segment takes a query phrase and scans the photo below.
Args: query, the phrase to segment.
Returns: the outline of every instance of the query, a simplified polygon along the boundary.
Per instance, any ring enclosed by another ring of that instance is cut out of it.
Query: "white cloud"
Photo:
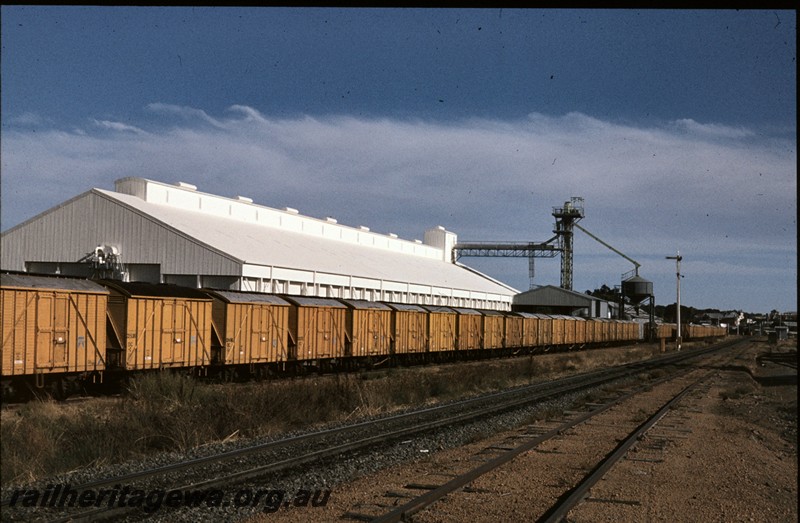
[[[146,134],[145,131],[137,127],[122,123],[105,120],[99,120],[93,119],[92,122],[98,127],[114,131],[123,132],[128,132],[136,134]]]
[[[754,136],[753,131],[740,127],[733,127],[716,124],[702,124],[697,122],[692,119],[678,119],[674,124],[677,129],[686,131],[686,132],[698,135],[704,135],[708,137],[733,138],[745,138]]]
[[[113,188],[113,180],[127,176],[143,176],[168,182],[187,181],[208,192],[232,196],[243,193],[262,205],[296,208],[315,217],[334,216],[344,224],[369,226],[377,232],[394,232],[405,238],[419,238],[426,227],[443,224],[464,239],[542,241],[552,236],[551,208],[575,196],[585,197],[587,229],[636,259],[686,250],[688,259],[724,259],[721,269],[731,271],[731,278],[764,277],[751,264],[741,265],[735,259],[771,253],[796,260],[796,142],[765,137],[752,130],[682,120],[659,126],[639,126],[604,121],[577,113],[557,117],[534,114],[519,121],[469,120],[447,123],[414,120],[362,119],[348,117],[273,119],[247,106],[234,105],[220,118],[199,109],[158,103],[147,106],[150,123],[125,124],[109,120],[92,120],[95,128],[72,132],[21,127],[4,131],[2,138],[3,230],[74,195],[92,187]],[[582,255],[608,256],[603,247],[576,232]],[[523,289],[527,287],[527,266],[520,260],[519,280],[509,283]],[[613,276],[621,262],[624,271],[628,263],[619,259],[609,269]]]
[[[188,107],[162,103],[151,103],[146,108],[151,112],[179,116],[187,121],[196,120],[203,121],[217,127],[222,127],[221,123],[208,115],[205,111]]]

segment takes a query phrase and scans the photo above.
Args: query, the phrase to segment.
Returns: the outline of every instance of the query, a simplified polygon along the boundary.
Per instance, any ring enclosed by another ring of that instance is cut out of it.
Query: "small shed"
[[[512,311],[519,312],[542,313],[552,315],[559,315],[580,316],[590,318],[598,317],[607,319],[611,314],[612,304],[597,297],[551,285],[538,287],[514,296],[512,303]]]

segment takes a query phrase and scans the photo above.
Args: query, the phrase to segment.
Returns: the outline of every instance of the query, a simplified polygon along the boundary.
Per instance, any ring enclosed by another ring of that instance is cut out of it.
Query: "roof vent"
[[[398,235],[394,233],[389,233],[388,236],[392,238],[398,238]]]
[[[196,186],[192,184],[180,181],[175,184],[175,185],[180,188],[188,190],[195,191],[197,190],[197,186]]]
[[[247,203],[253,203],[253,201],[251,198],[239,195],[235,198],[239,201]]]
[[[330,223],[335,224],[339,222],[334,218],[330,217],[326,217],[325,220]]]
[[[283,210],[289,213],[295,214],[299,214],[299,211],[296,209],[289,207],[284,207],[284,209]]]
[[[369,227],[363,226],[363,225],[358,228],[362,231],[366,231],[366,232],[370,231]]]

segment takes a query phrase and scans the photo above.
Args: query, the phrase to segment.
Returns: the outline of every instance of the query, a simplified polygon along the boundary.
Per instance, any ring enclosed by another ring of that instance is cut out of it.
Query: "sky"
[[[792,10],[462,9],[405,8],[1,6],[0,227],[3,231],[94,187],[113,190],[115,179],[137,176],[170,183],[185,181],[212,195],[251,197],[259,205],[297,208],[303,214],[419,240],[427,228],[442,225],[464,241],[544,242],[554,235],[553,209],[576,197],[584,198],[584,217],[578,224],[641,265],[640,276],[653,282],[656,305],[674,304],[677,292],[676,262],[666,257],[681,254],[681,304],[692,307],[760,312],[797,310],[797,169],[796,12]],[[576,229],[574,239],[574,291],[617,286],[633,264]],[[522,291],[530,287],[527,259],[461,258],[462,262]],[[560,259],[537,259],[533,284],[560,285]]]

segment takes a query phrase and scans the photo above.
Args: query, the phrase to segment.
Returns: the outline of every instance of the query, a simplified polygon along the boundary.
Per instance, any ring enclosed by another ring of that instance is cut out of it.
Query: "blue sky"
[[[0,223],[3,231],[91,187],[112,189],[115,178],[140,176],[167,182],[186,181],[209,193],[247,196],[264,206],[298,208],[302,213],[415,239],[431,226],[443,225],[464,240],[544,241],[553,235],[552,209],[577,195],[585,199],[584,227],[642,264],[640,275],[653,281],[657,305],[675,302],[675,263],[664,258],[681,250],[683,305],[752,311],[797,310],[796,12],[784,10],[649,10],[86,7],[2,6],[2,106]],[[574,290],[616,285],[631,264],[576,230]],[[522,290],[529,288],[527,260],[464,258],[464,262]],[[538,259],[535,283],[559,285],[559,259]]]

